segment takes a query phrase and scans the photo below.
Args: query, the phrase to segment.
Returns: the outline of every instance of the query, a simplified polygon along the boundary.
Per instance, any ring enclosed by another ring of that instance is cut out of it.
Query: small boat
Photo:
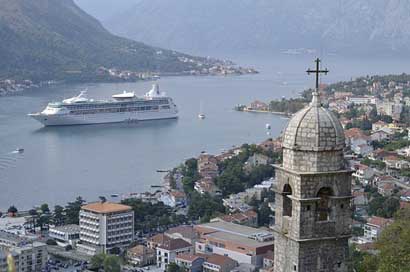
[[[267,130],[271,129],[271,125],[270,124],[267,124],[265,125],[266,129],[269,129]]]
[[[15,151],[15,153],[24,153],[24,148],[17,148]]]
[[[116,198],[114,197],[119,197],[119,194],[111,194],[111,197]]]
[[[203,112],[203,104],[201,100],[200,107],[200,113],[198,114],[198,118],[201,119],[205,119],[205,114]]]
[[[166,173],[171,171],[169,170],[163,170],[160,169],[156,170],[156,172],[161,173]]]

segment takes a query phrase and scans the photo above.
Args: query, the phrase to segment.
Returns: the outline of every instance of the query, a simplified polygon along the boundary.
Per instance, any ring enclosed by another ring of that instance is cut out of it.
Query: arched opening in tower
[[[333,190],[328,187],[324,187],[319,190],[319,191],[317,195],[318,199],[319,197],[320,199],[317,205],[317,212],[316,210],[317,216],[317,220],[320,221],[329,221],[330,219],[330,210],[331,212],[330,205],[330,198],[333,194]]]
[[[292,189],[290,185],[289,184],[285,184],[283,191],[283,216],[287,216],[291,217],[292,215],[292,201],[290,197],[288,197],[292,195]]]

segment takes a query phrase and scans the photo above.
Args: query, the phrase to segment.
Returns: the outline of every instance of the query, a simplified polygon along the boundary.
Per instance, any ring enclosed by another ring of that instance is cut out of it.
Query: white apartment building
[[[92,255],[101,252],[105,253],[116,247],[124,247],[129,245],[133,241],[134,235],[134,212],[130,206],[114,203],[107,202],[102,202],[91,203],[83,206],[80,211],[80,243],[76,246],[81,250]]]
[[[393,222],[393,220],[391,219],[387,219],[375,216],[373,216],[368,219],[366,224],[364,226],[364,240],[367,242],[371,242],[376,241],[379,237],[383,229]]]
[[[4,260],[5,255],[11,254],[13,258],[14,264],[17,272],[34,272],[41,271],[45,268],[48,257],[47,247],[44,243],[28,240],[20,237],[14,234],[8,233],[0,230],[0,253],[3,252],[2,257],[0,255],[0,268],[4,266]]]
[[[191,244],[186,241],[182,239],[178,238],[179,239],[171,239],[160,245],[156,248],[157,252],[157,266],[165,270],[167,267],[169,263],[175,262],[175,258],[180,254],[192,254],[194,250],[192,244]]]
[[[71,224],[69,225],[57,226],[49,228],[49,237],[55,239],[59,244],[64,246],[66,245],[70,245],[75,246],[80,237],[80,225]]]

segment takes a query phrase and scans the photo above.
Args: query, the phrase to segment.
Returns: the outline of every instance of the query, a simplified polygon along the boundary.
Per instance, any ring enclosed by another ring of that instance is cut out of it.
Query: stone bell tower
[[[310,70],[306,72],[316,74],[316,89],[313,93],[313,99],[309,106],[296,113],[289,122],[283,134],[283,165],[276,165],[276,175],[278,184],[275,190],[276,197],[275,201],[276,209],[274,264],[274,272],[331,272],[345,272],[350,271],[348,240],[351,235],[351,171],[346,169],[343,152],[345,145],[344,131],[339,121],[332,112],[322,106],[318,95],[319,74],[329,72],[325,70],[320,70],[320,60],[316,59],[316,70]]]

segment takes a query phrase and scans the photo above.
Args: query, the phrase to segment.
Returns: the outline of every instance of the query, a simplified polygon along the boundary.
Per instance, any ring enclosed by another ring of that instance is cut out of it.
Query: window
[[[283,216],[287,216],[291,217],[292,215],[292,201],[289,197],[291,194],[292,196],[292,190],[289,184],[285,184],[282,195],[283,197]]]
[[[319,202],[317,205],[317,220],[320,221],[326,221],[330,220],[330,210],[331,212],[330,205],[330,198],[333,194],[332,189],[327,187],[325,187],[320,189],[317,195],[318,198],[320,198]]]

